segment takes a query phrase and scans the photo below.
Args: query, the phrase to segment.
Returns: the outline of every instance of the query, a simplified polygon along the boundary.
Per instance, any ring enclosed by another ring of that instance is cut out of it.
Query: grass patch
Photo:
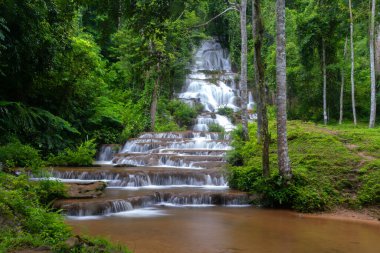
[[[322,211],[341,205],[352,207],[367,205],[378,205],[380,201],[380,178],[379,167],[380,129],[354,128],[347,126],[338,126],[326,127],[310,123],[305,123],[298,121],[289,121],[288,126],[289,154],[294,176],[291,182],[286,184],[278,173],[277,158],[276,127],[274,122],[270,123],[271,134],[270,159],[271,176],[267,178],[262,178],[261,167],[261,148],[256,139],[256,125],[250,125],[250,141],[244,143],[240,138],[239,129],[233,135],[233,145],[235,149],[228,154],[228,160],[230,164],[229,175],[229,182],[231,187],[242,190],[261,194],[262,198],[260,204],[273,207],[285,207],[305,212]],[[358,169],[363,166],[360,172]]]

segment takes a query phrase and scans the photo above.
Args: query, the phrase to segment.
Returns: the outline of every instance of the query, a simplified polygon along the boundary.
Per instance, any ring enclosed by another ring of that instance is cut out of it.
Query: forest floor
[[[342,220],[362,222],[374,224],[379,225],[380,223],[380,208],[372,207],[368,208],[364,208],[353,210],[354,209],[340,208],[336,208],[332,210],[324,212],[318,213],[305,214],[303,213],[298,213],[301,217],[314,218],[318,218],[338,220]]]
[[[323,135],[315,139],[311,146],[316,147],[315,154],[319,153],[318,148],[319,144],[325,145],[326,149],[331,151],[331,154],[325,153],[328,157],[332,166],[340,165],[342,170],[335,170],[331,176],[335,177],[336,186],[342,194],[341,205],[323,213],[316,213],[310,216],[337,219],[343,219],[369,221],[376,221],[380,220],[380,206],[378,205],[380,190],[379,172],[380,168],[380,128],[368,129],[367,125],[354,126],[350,123],[341,125],[326,126],[308,123],[290,122],[290,129],[301,127],[303,132],[309,133],[311,132]],[[320,159],[327,158],[321,152]],[[330,150],[328,146],[335,147],[335,150]],[[323,174],[327,173],[326,169]]]
[[[249,143],[237,143],[231,157],[235,159],[243,159],[241,166],[231,167],[230,185],[234,188],[255,193],[263,194],[262,204],[270,206],[290,208],[305,213],[325,211],[323,216],[346,217],[356,217],[360,219],[380,219],[380,128],[368,129],[367,125],[354,126],[350,123],[339,125],[323,125],[309,122],[293,121],[288,121],[288,140],[290,163],[296,179],[290,188],[281,188],[278,183],[280,179],[275,175],[278,167],[277,162],[276,126],[274,121],[270,121],[270,128],[271,141],[270,150],[270,165],[272,172],[271,178],[265,179],[261,178],[261,148],[253,137]],[[255,137],[256,129],[250,127],[250,135]]]
[[[379,171],[380,157],[380,128],[368,129],[366,125],[360,125],[355,127],[351,124],[342,124],[344,125],[326,126],[315,125],[314,129],[333,136],[342,143],[343,146],[352,153],[354,157],[359,157],[358,161],[352,169],[351,177],[348,178],[353,184],[352,198],[356,199],[358,192],[362,186],[363,183],[361,179],[368,171],[368,166],[370,170],[375,170]],[[312,216],[333,219],[355,220],[366,221],[380,221],[380,205],[372,205],[374,206],[351,209],[343,207],[333,208],[335,209],[322,213],[317,213],[309,216]],[[378,194],[380,194],[379,189],[380,181],[374,181],[373,183],[378,184],[371,186],[377,189],[375,198],[379,198]]]

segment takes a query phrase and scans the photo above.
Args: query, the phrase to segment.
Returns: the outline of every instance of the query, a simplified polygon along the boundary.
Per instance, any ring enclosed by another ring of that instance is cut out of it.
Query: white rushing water
[[[195,51],[191,68],[191,73],[187,75],[186,82],[182,93],[178,95],[180,99],[191,105],[198,103],[203,105],[203,111],[197,118],[192,131],[182,132],[156,133],[144,133],[137,138],[127,141],[118,153],[114,155],[112,146],[103,146],[98,158],[98,164],[112,164],[132,166],[166,167],[188,169],[204,169],[208,162],[213,162],[213,167],[226,161],[222,159],[216,159],[215,157],[223,158],[227,151],[231,149],[228,141],[230,137],[228,133],[236,127],[227,116],[218,114],[218,110],[227,108],[238,111],[239,92],[236,88],[235,79],[237,75],[232,70],[228,52],[215,40],[207,40],[202,43],[199,48]],[[248,108],[253,107],[252,93],[250,95]],[[209,131],[220,131],[221,127],[226,133],[210,133]]]
[[[199,48],[195,51],[190,73],[187,77],[183,92],[177,95],[180,99],[192,105],[199,103],[203,105],[203,111],[197,118],[191,130],[178,132],[142,133],[139,137],[127,140],[124,145],[103,145],[97,156],[97,163],[101,165],[113,165],[119,168],[108,166],[76,170],[69,168],[62,168],[52,171],[49,180],[57,180],[68,183],[87,184],[97,181],[107,182],[107,189],[104,195],[98,199],[81,201],[64,202],[59,206],[70,219],[78,219],[123,218],[153,217],[165,215],[169,207],[184,207],[243,206],[250,202],[247,194],[229,190],[223,167],[226,162],[226,153],[231,150],[230,141],[231,132],[235,127],[230,118],[224,115],[238,110],[239,97],[240,93],[235,84],[236,75],[232,70],[228,53],[216,40],[208,40],[203,42]],[[249,106],[253,107],[252,93],[250,95]]]
[[[235,81],[236,74],[232,72],[229,56],[227,51],[221,47],[220,43],[214,40],[209,40],[203,42],[195,54],[193,64],[191,68],[191,73],[187,76],[186,83],[184,90],[178,97],[189,104],[193,104],[198,103],[202,104],[206,113],[198,116],[197,121],[193,129],[195,131],[208,131],[211,124],[216,124],[222,127],[227,131],[232,131],[235,127],[230,120],[226,117],[218,114],[218,109],[227,107],[236,111],[239,109],[238,105],[239,99]]]

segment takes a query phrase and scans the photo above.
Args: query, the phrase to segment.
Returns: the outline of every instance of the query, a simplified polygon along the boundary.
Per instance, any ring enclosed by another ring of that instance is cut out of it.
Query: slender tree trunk
[[[159,77],[158,75],[154,82],[154,87],[152,97],[151,107],[150,111],[151,123],[151,131],[155,132],[155,124],[157,108],[158,97],[159,81]],[[161,72],[160,71],[160,65],[161,64],[157,63],[157,73]]]
[[[376,115],[376,85],[375,64],[375,57],[374,48],[375,40],[374,42],[375,33],[374,35],[375,28],[376,0],[372,0],[371,22],[370,23],[370,53],[371,85],[371,104],[370,117],[369,128],[373,128],[375,127]]]
[[[357,124],[356,111],[355,94],[355,90],[354,71],[354,59],[355,61],[354,54],[354,44],[353,39],[354,29],[353,24],[352,5],[351,0],[349,0],[349,4],[350,20],[350,36],[351,56],[351,89],[352,103],[353,119],[355,127]]]
[[[264,28],[263,26],[261,14],[260,0],[253,0],[253,5],[254,29],[255,35],[254,33],[255,66],[255,71],[256,79],[258,86],[258,96],[260,105],[260,114],[261,120],[260,135],[259,142],[262,143],[262,163],[263,175],[267,177],[269,174],[269,133],[268,128],[266,92],[263,61],[261,54],[262,45]]]
[[[323,78],[323,113],[324,123],[326,126],[328,122],[327,107],[327,83],[326,64],[326,55],[325,42],[323,38],[322,41],[322,60]]]
[[[256,88],[257,92],[256,99],[256,104],[257,112],[256,110],[257,118],[257,137],[259,141],[261,137],[262,115],[261,113],[262,109],[262,106],[259,97],[258,92],[259,94],[259,84],[258,86],[259,80],[259,74],[256,65],[256,51],[253,56],[254,76],[254,84]],[[255,4],[255,0],[252,0],[252,33],[253,39],[255,42],[257,35],[257,31],[255,23],[255,7],[254,9]]]
[[[341,70],[341,83],[340,100],[340,111],[339,124],[342,124],[343,118],[343,108],[344,96],[344,92],[345,74],[344,68],[342,65]],[[344,63],[346,59],[347,47],[348,40],[346,36],[345,42],[343,55],[343,59]]]
[[[276,69],[277,91],[277,128],[278,160],[279,170],[280,174],[286,178],[291,178],[292,174],[290,166],[288,153],[287,132],[287,107],[286,68],[286,41],[285,18],[285,0],[277,0],[276,12],[277,14],[276,28],[277,32],[276,41]]]
[[[118,3],[118,22],[117,26],[119,30],[121,28],[121,24],[122,10],[122,0],[119,0]]]
[[[247,0],[241,0],[240,9],[240,17],[241,39],[241,74],[240,78],[241,100],[241,106],[243,134],[243,140],[249,140],[248,129],[247,100],[248,100],[247,83],[247,37],[246,22],[246,18]]]
[[[380,76],[380,23],[377,27],[377,34],[375,42],[375,57],[376,70],[375,72],[377,76]]]

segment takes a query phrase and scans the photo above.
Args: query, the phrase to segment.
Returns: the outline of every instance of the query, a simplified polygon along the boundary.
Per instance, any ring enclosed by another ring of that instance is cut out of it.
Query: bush
[[[66,188],[64,184],[58,181],[48,180],[40,180],[36,187],[36,192],[39,200],[41,204],[47,205],[51,203],[55,200],[64,198],[68,195],[67,194]]]
[[[361,170],[362,175],[360,177],[362,184],[359,190],[358,195],[358,199],[362,205],[379,205],[380,203],[380,161],[375,161],[369,164]]]
[[[61,194],[64,187],[62,183],[51,181],[46,181],[32,182],[24,175],[17,177],[4,173],[0,172],[0,252],[12,252],[16,249],[23,248],[35,248],[41,246],[50,246],[54,252],[90,252],[129,252],[125,247],[115,246],[103,239],[81,238],[81,243],[74,248],[70,248],[63,242],[72,236],[70,229],[64,222],[62,215],[49,209],[44,204]]]
[[[173,115],[174,119],[176,122],[180,127],[186,127],[188,128],[192,126],[194,122],[194,120],[197,116],[198,112],[197,113],[197,108],[194,108],[187,104],[179,100],[172,100],[168,103],[167,108],[171,115]]]
[[[230,169],[228,181],[231,187],[237,189],[254,193],[260,194],[261,198],[259,203],[265,206],[272,207],[292,208],[298,211],[305,212],[320,211],[328,209],[331,207],[336,197],[332,186],[324,180],[319,178],[307,178],[302,172],[294,172],[293,177],[291,181],[286,181],[275,171],[267,178],[262,177],[262,170],[258,168],[242,167],[234,167]]]
[[[42,165],[42,160],[38,151],[32,147],[28,145],[24,145],[19,142],[14,142],[8,144],[4,146],[0,146],[0,162],[7,167],[11,168],[14,167],[36,167]]]
[[[234,116],[234,112],[232,108],[226,107],[223,107],[219,108],[217,113],[220,115],[226,116],[228,118],[234,123],[235,119]]]
[[[69,230],[63,221],[63,217],[57,213],[50,212],[47,208],[42,206],[39,197],[39,192],[40,182],[29,182],[27,176],[22,176],[16,177],[2,173],[0,173],[0,203],[2,203],[0,210],[0,217],[7,217],[6,224],[0,224],[5,229],[1,231],[4,233],[0,238],[0,250],[5,248],[16,247],[22,245],[27,245],[34,246],[42,243],[53,244],[57,243],[69,235]],[[45,196],[49,198],[50,192],[46,191]]]
[[[224,128],[218,124],[216,123],[212,123],[208,125],[208,128],[209,132],[224,132]]]
[[[93,140],[88,140],[90,141],[86,141],[76,148],[75,150],[67,149],[55,156],[51,156],[48,158],[48,162],[50,165],[57,166],[91,166],[93,162],[93,159],[96,153],[96,145]]]

